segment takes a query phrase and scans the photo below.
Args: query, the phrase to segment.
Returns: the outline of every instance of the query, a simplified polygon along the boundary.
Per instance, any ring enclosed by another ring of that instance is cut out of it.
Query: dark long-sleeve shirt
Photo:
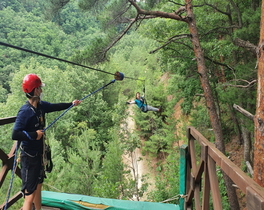
[[[13,140],[21,141],[21,146],[24,151],[31,155],[43,154],[43,138],[36,140],[37,136],[37,130],[44,129],[45,125],[45,114],[50,112],[59,111],[69,108],[73,103],[59,103],[53,104],[45,101],[41,101],[36,108],[34,107],[28,102],[22,106],[18,112],[17,116],[13,130],[12,137]]]

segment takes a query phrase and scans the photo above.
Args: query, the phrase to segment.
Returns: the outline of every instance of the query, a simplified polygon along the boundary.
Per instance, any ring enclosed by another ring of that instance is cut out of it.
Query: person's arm
[[[47,108],[46,112],[48,113],[50,112],[59,111],[67,109],[71,106],[74,105],[72,106],[76,106],[80,104],[82,102],[79,100],[74,100],[73,102],[69,103],[56,103],[42,102],[45,103],[45,107],[47,107]]]
[[[20,109],[17,115],[14,127],[12,133],[12,138],[13,140],[24,141],[39,140],[43,135],[43,134],[42,130],[35,130],[35,124],[38,122],[34,114],[31,109],[26,106]],[[29,125],[32,124],[34,125]]]
[[[13,130],[12,134],[12,138],[13,140],[26,141],[39,140],[43,135],[43,131],[41,130],[39,130],[31,132],[22,131],[18,130]]]

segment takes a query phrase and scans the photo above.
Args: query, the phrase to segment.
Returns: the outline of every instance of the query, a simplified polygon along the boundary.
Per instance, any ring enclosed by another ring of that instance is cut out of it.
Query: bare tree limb
[[[176,2],[169,0],[167,1],[170,2],[176,5],[182,6],[186,6],[184,4],[180,4]]]
[[[249,82],[250,81],[239,79],[235,79],[237,80],[231,80],[228,82],[235,81],[241,81],[247,83],[247,85],[238,85],[226,84],[226,83],[222,85],[224,86],[228,86],[242,88],[247,88],[253,85],[257,82],[257,80],[253,80]]]
[[[148,53],[152,54],[163,48],[172,42],[175,42],[173,41],[178,40],[184,38],[190,37],[190,34],[183,34],[179,35],[176,35],[168,39],[170,41],[168,41],[164,44],[154,50],[153,50]]]
[[[171,13],[164,12],[160,11],[147,11],[140,8],[135,1],[131,0],[128,0],[132,6],[134,6],[137,11],[138,14],[146,15],[147,16],[149,15],[155,17],[165,18],[177,20],[181,21],[188,22],[187,18],[183,17],[180,17],[182,16],[176,14],[175,12]]]
[[[234,1],[233,0],[229,0],[230,3],[236,12],[237,13],[238,23],[239,28],[242,28],[242,16],[240,11],[238,7]]]
[[[137,10],[137,14],[135,19],[131,19],[131,21],[127,28],[105,49],[103,53],[103,57],[105,57],[107,52],[119,41],[132,26],[135,23],[139,20],[145,19],[156,18],[158,17],[163,18],[167,18],[187,22],[187,19],[180,16],[175,13],[169,13],[158,11],[147,11],[140,8],[135,1],[131,0],[128,0],[133,7]]]
[[[103,54],[104,58],[106,54],[120,39],[121,39],[132,26],[135,22],[136,23],[138,15],[137,16],[134,20],[135,21],[132,21],[129,25],[116,39],[109,45],[108,46],[104,51]]]
[[[207,3],[204,4],[212,8],[218,12],[219,12],[225,15],[230,16],[231,14],[223,11],[219,9],[217,9],[219,8],[211,4]]]
[[[216,27],[210,30],[203,34],[201,35],[204,36],[205,36],[211,33],[220,29],[227,29],[225,30],[232,29],[238,29],[241,27],[237,25],[230,25],[232,26],[222,27]]]
[[[246,161],[246,165],[249,173],[250,173],[251,176],[255,175],[254,174],[252,167],[249,161]]]
[[[232,67],[226,64],[213,60],[210,58],[206,56],[205,55],[205,59],[206,59],[212,62],[212,63],[226,67],[231,70],[234,71],[235,71]]]
[[[121,11],[119,11],[119,12],[116,16],[110,23],[114,23],[116,22],[123,23],[127,23],[132,21],[126,18],[125,20],[121,19],[121,21],[119,20],[118,22],[117,19],[119,18],[128,11],[131,6],[130,4],[129,6]],[[125,5],[124,6],[125,8]]]
[[[203,34],[203,36],[205,36],[211,33],[220,29],[227,29],[225,30],[233,29],[237,28],[238,29],[242,28],[242,20],[241,13],[239,9],[233,0],[228,0],[232,6],[235,12],[237,13],[238,25],[234,24],[232,24],[232,17],[230,12],[225,12],[219,9],[215,6],[211,4],[205,3],[206,5],[211,7],[217,11],[227,16],[228,16],[228,17],[230,21],[230,26],[224,27],[218,27],[214,28]]]
[[[248,41],[243,40],[239,38],[235,38],[234,43],[236,46],[242,47],[247,49],[253,53],[253,54],[257,54],[258,48],[257,46],[253,44]]]
[[[244,109],[238,105],[234,104],[233,107],[233,108],[248,118],[253,121],[254,121],[254,115]]]

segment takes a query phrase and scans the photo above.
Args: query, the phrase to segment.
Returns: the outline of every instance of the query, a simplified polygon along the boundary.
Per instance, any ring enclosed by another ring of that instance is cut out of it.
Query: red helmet
[[[25,93],[29,93],[33,91],[36,88],[40,87],[45,86],[41,81],[41,79],[35,74],[29,74],[25,76],[23,80],[22,86],[23,90]]]

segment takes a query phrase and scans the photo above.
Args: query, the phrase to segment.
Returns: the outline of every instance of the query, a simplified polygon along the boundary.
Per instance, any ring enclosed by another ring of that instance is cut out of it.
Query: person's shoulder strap
[[[36,108],[29,103],[29,100],[28,102],[27,100],[26,105],[28,105],[31,110],[36,114]]]

